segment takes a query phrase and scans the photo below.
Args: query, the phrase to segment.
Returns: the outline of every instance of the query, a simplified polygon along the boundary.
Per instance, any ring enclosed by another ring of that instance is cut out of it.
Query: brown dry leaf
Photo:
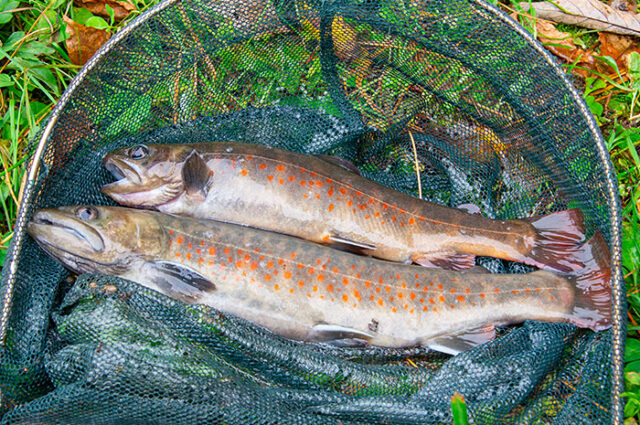
[[[545,19],[560,23],[575,25],[591,29],[616,33],[619,34],[640,36],[640,16],[631,12],[618,10],[598,0],[557,0],[553,2],[549,2],[521,3],[520,4],[524,11],[529,11],[530,6],[535,9],[537,18]]]
[[[75,6],[85,8],[95,15],[97,15],[106,18],[110,18],[104,6],[107,4],[114,9],[114,20],[119,21],[127,17],[132,11],[137,10],[136,6],[126,1],[112,0],[74,0],[73,2]]]
[[[637,7],[635,0],[611,0],[610,2],[609,0],[609,5],[614,9],[621,11],[626,12],[636,13]]]
[[[576,46],[573,42],[570,34],[559,31],[552,23],[543,21],[538,19],[536,23],[538,38],[542,43],[552,43],[545,45],[545,48],[557,56],[572,64],[577,61],[577,65],[589,69],[595,69],[596,61],[594,57],[588,52]],[[589,73],[585,70],[574,68],[573,72],[586,78]]]
[[[635,51],[640,53],[640,48],[632,37],[619,35],[605,32],[599,32],[600,50],[600,54],[603,56],[609,56],[615,60],[621,73],[627,70],[628,62],[628,57],[631,52]]]
[[[91,27],[84,26],[77,23],[65,16],[64,20],[67,25],[66,30],[68,37],[65,41],[70,60],[77,65],[84,65],[95,52],[111,37],[107,31]]]

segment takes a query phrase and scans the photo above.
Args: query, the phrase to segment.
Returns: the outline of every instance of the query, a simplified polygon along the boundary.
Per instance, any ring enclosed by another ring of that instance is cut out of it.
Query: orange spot
[[[269,261],[266,266],[268,267],[266,268],[273,268],[274,266],[273,262],[271,261]]]
[[[258,263],[256,262],[252,262],[250,266],[251,270],[256,270],[258,266]]]
[[[279,178],[279,184],[284,184],[284,180],[281,178]]]
[[[525,292],[528,294],[531,293],[531,289],[527,288],[526,290],[525,288]]]
[[[342,298],[343,302],[347,302],[348,300],[348,295],[344,294],[343,294]]]
[[[480,293],[480,297],[483,298],[485,298],[485,294],[484,293]]]
[[[454,309],[455,307],[452,303],[450,306],[451,309]]]
[[[328,184],[332,184],[333,182],[333,180],[329,178],[327,178],[326,181]]]
[[[182,244],[183,240],[182,237],[178,237],[176,241],[178,244]]]
[[[433,298],[429,298],[429,302],[432,304],[435,304],[435,302]]]
[[[410,293],[410,298],[411,300],[415,300],[416,298],[416,294],[413,292]]]
[[[339,271],[337,267],[333,267],[332,269],[333,273],[338,273]]]
[[[312,292],[317,292],[318,291],[318,287],[317,286],[313,286],[312,290],[314,291]]]
[[[455,283],[456,281],[456,279],[451,279],[451,282]]]
[[[389,301],[393,301],[394,299],[393,295],[392,297],[391,295],[389,298]]]
[[[200,257],[198,261],[199,263],[203,263],[204,261],[204,259]]]
[[[540,292],[541,289],[539,288],[535,288],[535,292]]]
[[[327,193],[329,195],[327,196],[332,196],[334,192],[333,187],[330,187]]]
[[[202,251],[199,247],[196,251],[197,254],[201,254]]]
[[[300,168],[300,170],[302,173],[306,172],[306,169],[302,168]]]
[[[322,239],[323,242],[328,242],[330,238],[331,237],[327,234],[323,236]]]
[[[374,216],[375,214],[375,217],[380,217],[380,213],[379,212],[375,212]]]
[[[317,276],[317,280],[320,282],[324,281],[325,280],[325,276],[321,274],[320,274]]]
[[[444,296],[440,295],[442,296],[439,296],[439,301],[444,303],[445,301],[445,300]]]
[[[208,264],[210,266],[211,266],[215,263],[213,261],[209,261]]]
[[[428,311],[428,310],[427,306],[423,306],[423,311],[426,311],[424,312]]]
[[[238,256],[242,256],[244,252],[242,250],[238,250],[237,253]]]
[[[281,257],[278,261],[278,264],[281,265],[285,262],[284,261]]]
[[[288,178],[290,182],[292,182],[296,179],[295,178],[294,176],[289,176],[289,178]]]
[[[386,292],[390,292],[391,288],[391,287],[387,285],[386,287],[385,285],[385,290]]]
[[[375,290],[378,294],[379,293],[381,292],[381,288],[380,287],[376,287]]]
[[[397,294],[398,298],[402,299],[404,296],[405,295],[401,292],[397,292],[399,293]]]
[[[248,173],[246,169],[244,169],[241,171],[241,175],[246,176]]]
[[[471,292],[469,288],[466,288],[465,291],[467,294],[471,294],[469,293]]]
[[[411,225],[415,224],[415,220],[412,216],[408,221],[409,224]]]
[[[438,310],[435,306],[433,310],[434,312],[438,312]]]
[[[361,300],[361,296],[358,290],[356,289],[354,289],[353,293],[355,297],[359,300]]]
[[[232,257],[228,257],[228,261],[231,262],[233,262],[233,258]]]
[[[187,246],[187,248],[192,248],[192,243],[188,243]]]
[[[273,180],[274,176],[272,175],[270,175],[267,177],[268,181],[269,181]]]
[[[381,284],[383,284],[384,281],[382,277],[381,277],[378,282]]]
[[[187,253],[186,256],[187,259],[191,259],[191,253]]]
[[[378,304],[381,306],[383,306],[384,302],[380,297],[378,300]]]
[[[365,286],[366,288],[370,288],[372,283],[371,281],[365,281]]]
[[[362,196],[363,193],[359,191],[355,191],[355,194],[358,196]]]
[[[329,204],[328,209],[330,211],[332,211],[334,208],[334,204]]]
[[[269,281],[270,279],[271,281],[272,276],[270,274],[266,274],[265,276],[265,280]],[[275,289],[277,290],[278,289],[277,284]]]
[[[274,288],[276,291],[280,289],[280,287],[277,283],[276,285],[275,283]],[[267,276],[269,276],[268,274]]]
[[[284,272],[284,278],[286,279],[290,279],[292,276],[291,272],[287,270],[287,271]]]
[[[456,291],[453,287],[452,289],[450,289],[451,294],[452,293],[456,293]]]
[[[347,277],[343,278],[342,283],[345,285],[347,285],[349,282],[347,278],[345,278]]]
[[[305,186],[306,182],[307,181],[301,180],[300,183],[301,186]]]
[[[328,292],[333,292],[334,287],[333,286],[332,284],[329,284],[327,287]]]
[[[372,295],[370,295],[369,299],[372,301],[376,298]]]
[[[296,253],[294,252],[295,253],[291,253],[291,255],[290,255],[293,260],[296,256]]]
[[[297,264],[297,268],[301,269],[305,267],[304,266],[303,264]]]
[[[203,246],[205,245],[205,242],[203,241],[201,241],[200,245]]]
[[[517,290],[512,290],[513,295],[514,294],[518,294],[519,291]]]
[[[253,156],[252,155],[248,155],[247,158],[247,160],[251,161],[253,158]]]
[[[495,293],[500,293],[500,289],[496,288],[494,290]]]
[[[176,253],[176,257],[180,257],[182,255],[180,253]]]
[[[369,203],[372,204],[374,203],[374,199],[373,198],[369,198]]]
[[[244,266],[244,262],[240,260],[236,261],[236,267],[238,268],[242,268]]]
[[[313,274],[315,270],[314,269],[313,267],[309,267],[308,270],[308,274]]]
[[[354,204],[353,203],[350,199],[348,202],[348,206],[350,207]]]
[[[475,307],[478,305],[474,302],[472,302],[472,306]]]
[[[304,287],[304,281],[300,280],[298,283],[299,288],[300,287]]]
[[[174,231],[173,230],[169,230],[169,234],[172,235],[174,234]]]
[[[230,253],[230,249],[229,247],[225,247],[224,250],[224,254],[229,255]]]
[[[345,187],[344,189],[343,187],[339,189],[340,193],[343,195],[347,194],[346,193]]]
[[[263,163],[259,165],[260,170],[261,169],[265,169],[266,168],[266,164]]]
[[[441,290],[443,290],[443,286],[440,282],[438,285],[438,289]]]
[[[403,282],[401,286],[402,286],[403,289],[406,289],[407,287],[406,283]]]
[[[365,204],[359,204],[358,207],[362,210],[366,209],[367,207],[367,205]]]
[[[281,165],[279,165],[276,167],[277,171],[281,171],[280,172],[284,171],[284,167]]]
[[[397,313],[397,309],[394,307],[393,306],[392,311],[395,313]]]
[[[457,298],[458,302],[462,302],[465,301],[466,298],[463,296],[458,296]]]
[[[552,294],[550,297],[551,301],[554,301],[555,299],[555,298]]]
[[[293,294],[294,293],[294,289],[292,288],[288,291]]]

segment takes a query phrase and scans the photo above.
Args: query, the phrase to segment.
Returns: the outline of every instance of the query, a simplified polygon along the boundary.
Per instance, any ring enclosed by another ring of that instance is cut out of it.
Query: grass
[[[70,62],[65,46],[64,14],[91,25],[115,32],[140,13],[155,4],[158,0],[129,0],[139,8],[122,22],[95,17],[86,11],[75,9],[70,0],[33,0],[21,3],[16,1],[0,0],[0,126],[2,130],[0,138],[0,265],[4,262],[18,208],[25,171],[30,152],[29,143],[79,68]],[[591,72],[585,80],[577,80],[579,89],[583,94],[603,133],[618,176],[619,189],[623,205],[623,265],[628,292],[629,310],[629,336],[625,374],[629,401],[624,412],[631,424],[640,411],[640,335],[640,159],[637,149],[640,144],[640,55],[632,57],[628,73],[615,68],[609,73]],[[388,112],[376,110],[374,96],[379,93],[362,80],[347,80],[348,90],[364,93],[364,103],[356,108],[373,117],[370,124],[378,125],[375,120],[376,114],[386,118]],[[573,34],[575,42],[587,49],[597,46],[597,35],[579,28],[562,26],[560,30]],[[250,60],[253,54],[272,64],[265,67],[287,78],[278,68],[279,54],[284,64],[291,52],[284,50],[271,57],[256,49],[243,51]],[[410,97],[411,81],[400,87],[388,87],[391,91],[405,90]],[[238,103],[237,92],[226,90],[223,94],[230,95],[229,104]],[[264,99],[276,94],[267,86],[258,94]],[[529,18],[525,16],[522,23],[531,27]],[[289,82],[284,80],[277,84],[286,88]],[[313,90],[314,79],[309,79],[309,90]],[[507,6],[517,10],[517,1]],[[396,105],[389,105],[390,110],[396,111]],[[568,73],[574,65],[570,64],[566,66]],[[314,34],[311,26],[306,34]],[[367,66],[363,63],[353,66]]]

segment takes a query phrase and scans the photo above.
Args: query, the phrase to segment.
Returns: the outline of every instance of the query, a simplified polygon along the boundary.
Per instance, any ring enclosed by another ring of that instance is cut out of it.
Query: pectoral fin
[[[470,214],[481,215],[481,211],[479,207],[477,205],[470,203],[467,203],[459,205],[458,204],[457,208],[466,212]]]
[[[328,155],[322,154],[317,154],[316,157],[332,164],[338,166],[358,175],[361,175],[360,171],[351,161],[335,156]]]
[[[469,269],[475,266],[475,255],[471,254],[466,254],[451,252],[436,252],[432,253],[415,255],[412,259],[414,262],[424,267],[439,268],[458,271]]]
[[[365,332],[350,328],[337,325],[323,324],[319,324],[314,326],[308,336],[310,341],[317,342],[323,342],[338,346],[346,346],[350,347],[366,345],[368,341],[372,339],[373,335]]]
[[[148,278],[156,285],[161,292],[171,297],[187,303],[195,303],[206,294],[215,291],[216,287],[213,282],[196,271],[183,265],[169,262],[153,262],[147,264],[143,272],[147,274]]]
[[[213,175],[213,171],[208,166],[200,154],[195,150],[193,150],[184,162],[182,170],[182,175],[184,187],[188,194],[193,195],[201,194],[206,195],[208,191],[211,178]]]
[[[483,327],[469,331],[463,334],[439,337],[428,341],[426,344],[430,349],[448,354],[455,355],[481,344],[493,340],[495,337],[495,327],[492,325],[488,325]]]

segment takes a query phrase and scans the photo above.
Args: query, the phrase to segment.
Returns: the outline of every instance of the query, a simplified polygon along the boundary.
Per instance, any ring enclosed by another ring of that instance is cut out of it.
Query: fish
[[[109,152],[103,159],[104,166],[119,180],[102,186],[102,191],[121,205],[156,210],[167,213],[221,221],[287,234],[319,243],[329,244],[386,260],[454,270],[474,268],[476,256],[485,256],[518,262],[558,272],[577,271],[585,265],[579,247],[586,237],[581,209],[570,209],[541,216],[511,220],[496,220],[480,216],[476,207],[470,211],[437,205],[389,188],[362,177],[354,164],[338,157],[306,155],[261,145],[231,142],[212,142],[196,144],[160,144],[128,146]]]
[[[101,273],[123,277],[187,304],[204,304],[259,325],[278,335],[298,341],[353,346],[407,347],[424,345],[440,351],[455,354],[494,338],[496,325],[535,320],[568,322],[598,331],[608,328],[611,323],[610,266],[602,234],[598,232],[581,247],[591,259],[579,274],[560,274],[542,269],[522,275],[480,273],[474,270],[455,271],[402,264],[346,252],[291,236],[215,221],[178,216],[150,210],[100,206],[69,206],[36,211],[28,225],[28,234],[48,253],[76,273]]]

